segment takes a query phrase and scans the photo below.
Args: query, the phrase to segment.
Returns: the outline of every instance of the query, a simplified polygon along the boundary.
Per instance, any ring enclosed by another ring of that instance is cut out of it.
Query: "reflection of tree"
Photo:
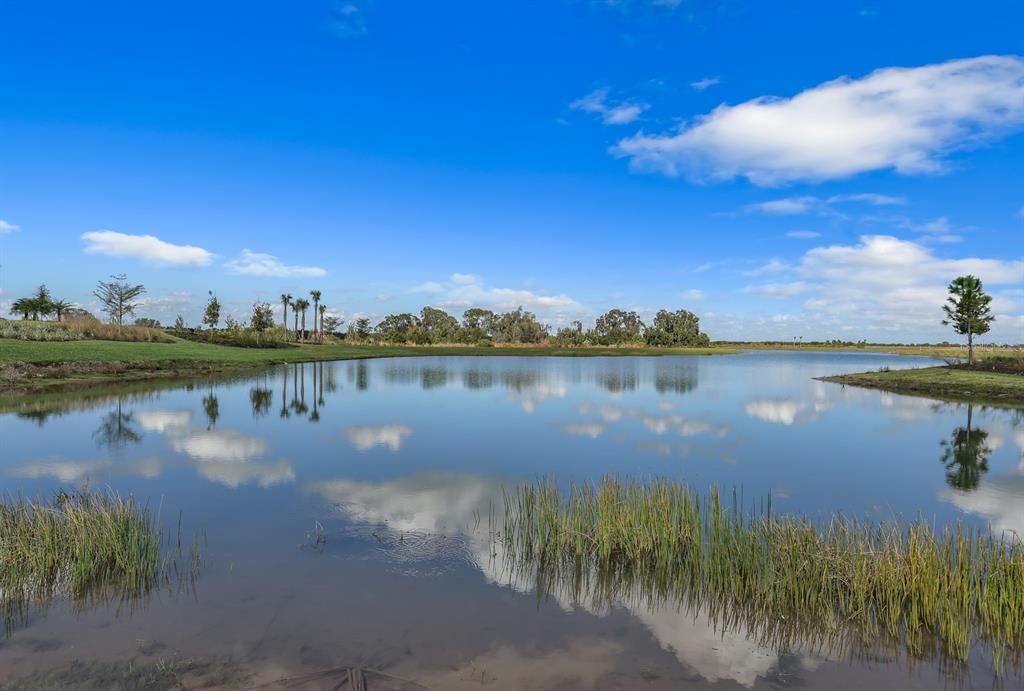
[[[40,410],[35,410],[33,411],[25,411],[16,413],[16,416],[20,419],[30,420],[36,423],[39,427],[43,427],[51,417],[57,415],[54,411]]]
[[[202,399],[202,406],[208,422],[208,430],[214,428],[220,416],[219,411],[219,401],[217,396],[212,392]]]
[[[308,411],[308,407],[305,402],[305,369],[304,364],[299,366],[293,367],[293,393],[290,408],[298,415],[305,415]]]
[[[494,375],[492,371],[486,370],[469,369],[462,373],[463,385],[466,389],[477,390],[489,388],[494,385]]]
[[[598,384],[611,393],[619,393],[628,390],[636,390],[638,383],[638,379],[635,371],[606,371],[598,375],[597,380]]]
[[[279,418],[286,418],[290,417],[290,413],[286,401],[287,386],[288,378],[289,368],[286,364],[282,373],[281,405],[279,413]]]
[[[952,488],[963,490],[971,490],[977,487],[983,474],[988,471],[988,457],[994,450],[987,444],[988,434],[985,430],[974,429],[972,424],[973,404],[967,404],[967,426],[955,428],[949,439],[940,443],[944,451],[940,461],[946,466],[946,481]]]
[[[430,367],[423,367],[420,372],[421,376],[421,385],[422,389],[427,390],[443,386],[447,384],[449,373],[446,368]]]
[[[658,393],[665,393],[684,394],[696,388],[697,384],[697,367],[691,364],[675,363],[657,363],[655,377],[655,388]]]
[[[266,415],[272,406],[273,392],[268,388],[255,387],[250,390],[249,395],[252,411],[254,417]]]
[[[125,412],[122,408],[122,402],[119,398],[116,409],[104,416],[100,426],[93,435],[98,445],[113,448],[119,448],[131,443],[139,443],[143,436],[133,428],[133,411]]]

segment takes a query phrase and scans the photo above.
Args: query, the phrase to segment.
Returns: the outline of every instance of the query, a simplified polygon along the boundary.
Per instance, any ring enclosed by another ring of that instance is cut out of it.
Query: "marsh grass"
[[[79,608],[97,601],[136,601],[158,588],[177,579],[179,583],[191,583],[198,573],[201,561],[197,544],[193,543],[185,554],[182,547],[180,518],[176,535],[165,534],[159,527],[159,516],[131,498],[123,498],[112,492],[94,492],[84,490],[74,493],[58,492],[51,501],[12,498],[0,503],[0,604],[9,630],[23,621],[32,607],[44,608],[55,599],[66,598]]]
[[[1024,546],[1018,536],[995,536],[958,525],[937,531],[925,522],[872,523],[838,516],[822,526],[802,517],[775,516],[769,499],[748,505],[735,492],[730,503],[713,489],[704,497],[681,483],[662,479],[639,484],[606,477],[601,484],[574,486],[564,493],[551,481],[527,484],[505,493],[505,529],[494,538],[502,541],[513,569],[536,574],[538,594],[558,590],[600,606],[629,598],[659,606],[670,600],[691,610],[705,612],[722,631],[742,629],[776,648],[808,647],[846,650],[850,654],[891,654],[902,648],[910,659],[940,659],[946,667],[966,666],[972,647],[981,645],[990,651],[998,674],[1009,664],[1018,667],[1024,645]]]
[[[119,341],[145,343],[173,343],[174,339],[169,336],[161,329],[127,325],[119,328],[115,325],[103,323],[95,319],[77,319],[58,322],[54,321],[22,320],[15,321],[0,319],[0,338],[30,341],[53,342],[91,340]]]

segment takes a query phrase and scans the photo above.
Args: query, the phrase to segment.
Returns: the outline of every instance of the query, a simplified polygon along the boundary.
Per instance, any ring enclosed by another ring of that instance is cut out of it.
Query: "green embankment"
[[[970,370],[941,366],[925,368],[871,372],[822,377],[822,381],[883,390],[897,393],[923,395],[946,399],[969,401],[1000,402],[1011,404],[1024,404],[1024,376],[1018,374]]]

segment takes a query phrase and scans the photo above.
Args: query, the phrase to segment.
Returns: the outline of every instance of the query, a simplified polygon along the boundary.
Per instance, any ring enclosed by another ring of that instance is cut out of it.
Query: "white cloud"
[[[786,237],[793,239],[813,239],[821,237],[821,233],[815,231],[799,230],[786,232]]]
[[[369,32],[365,18],[359,7],[352,3],[341,2],[336,4],[331,21],[331,27],[337,35],[348,38],[364,35]]]
[[[458,284],[468,284],[479,283],[480,279],[477,275],[471,274],[456,273],[451,274],[450,278],[451,282]]]
[[[702,91],[710,87],[720,83],[720,79],[717,77],[705,77],[701,79],[690,83],[691,87],[697,90]]]
[[[519,305],[529,310],[544,311],[575,308],[581,307],[575,300],[564,294],[547,294],[525,289],[495,288],[485,286],[481,278],[472,274],[463,274],[455,273],[445,282],[430,281],[413,288],[414,292],[421,292],[437,296],[436,304],[441,307],[455,309],[465,309],[471,307],[478,307],[499,310],[515,309]]]
[[[6,233],[13,232],[19,230],[19,226],[11,223],[0,218],[0,236]]]
[[[570,103],[570,108],[593,114],[599,115],[603,123],[607,125],[619,125],[628,124],[634,121],[649,108],[649,104],[636,102],[620,102],[616,104],[610,103],[608,99],[609,93],[608,89],[598,89]]]
[[[821,214],[838,215],[838,212],[833,210],[832,206],[848,203],[861,203],[876,206],[906,205],[906,198],[875,193],[852,193],[821,198],[814,196],[807,196],[789,197],[757,203],[748,206],[747,210],[772,215],[799,215],[815,212]]]
[[[784,272],[792,268],[790,265],[777,258],[773,258],[767,263],[755,269],[744,272],[744,275],[751,276],[756,276],[760,275]]]
[[[398,452],[406,439],[413,434],[413,429],[407,425],[399,424],[390,424],[377,426],[354,426],[344,430],[344,434],[351,444],[363,453],[377,446],[383,446],[394,452]]]
[[[214,254],[200,247],[188,245],[175,245],[164,241],[152,235],[134,235],[106,230],[83,233],[81,238],[86,244],[85,252],[115,257],[133,258],[152,265],[185,267],[194,266],[206,266],[212,261]]]
[[[806,282],[800,281],[795,281],[791,282],[778,282],[747,286],[743,288],[743,292],[778,298],[785,297],[791,297],[808,291],[811,287]]]
[[[722,180],[745,177],[756,185],[771,186],[800,180],[815,181],[844,178],[869,171],[891,169],[903,174],[940,173],[946,168],[945,159],[953,152],[979,145],[1024,124],[1024,58],[1013,56],[985,56],[911,68],[883,68],[857,80],[842,76],[788,98],[760,97],[735,106],[723,105],[667,134],[642,133],[621,140],[613,150],[618,156],[629,158],[634,169]]]
[[[147,431],[165,433],[187,429],[191,419],[191,412],[187,410],[176,411],[172,410],[144,410],[137,413],[136,418],[142,428]]]
[[[951,335],[939,322],[948,283],[957,276],[967,274],[979,276],[990,289],[995,285],[1015,286],[1024,283],[1024,261],[988,259],[972,257],[957,259],[937,257],[932,249],[920,243],[883,235],[862,236],[857,245],[836,245],[811,249],[803,257],[794,272],[814,292],[804,305],[814,313],[814,322],[829,317],[861,331],[883,332],[912,340]],[[1013,334],[1011,318],[996,320],[990,338],[1019,341],[1020,333]]]
[[[706,296],[704,291],[699,289],[688,289],[681,295],[685,299],[692,300],[696,301],[703,300]]]
[[[951,503],[962,511],[982,516],[990,522],[994,533],[1012,532],[1024,538],[1024,501],[1020,500],[1024,492],[1024,474],[1011,474],[1007,475],[984,478],[978,487],[970,491],[962,491],[947,489],[940,494],[940,498]]]
[[[245,275],[268,277],[324,277],[327,273],[325,269],[316,267],[285,265],[275,256],[269,254],[253,252],[244,248],[240,256],[226,264],[227,269],[233,273]]]
[[[183,453],[200,462],[217,462],[244,463],[265,453],[269,445],[263,438],[244,435],[234,431],[202,430],[173,434],[180,431],[168,429],[173,435],[170,440],[172,448],[179,453]]]
[[[295,481],[295,473],[291,465],[283,461],[271,464],[265,464],[246,462],[220,461],[205,461],[196,464],[196,470],[198,474],[208,480],[233,488],[253,482],[264,488],[282,484],[287,484]]]

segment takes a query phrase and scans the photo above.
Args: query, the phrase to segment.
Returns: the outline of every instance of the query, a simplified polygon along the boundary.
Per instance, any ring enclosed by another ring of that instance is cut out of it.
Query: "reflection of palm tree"
[[[219,417],[219,401],[216,395],[211,392],[211,393],[203,398],[202,403],[204,411],[208,421],[208,430],[214,428]]]
[[[249,393],[253,416],[263,416],[268,412],[271,406],[273,393],[269,388],[254,387]]]
[[[134,413],[122,411],[122,401],[119,397],[116,409],[107,414],[93,436],[98,445],[113,448],[125,446],[129,443],[139,443],[143,436],[132,427]]]
[[[949,439],[940,443],[943,450],[941,461],[946,467],[946,481],[952,488],[963,490],[971,490],[977,487],[983,474],[988,470],[987,460],[993,449],[987,445],[988,432],[974,428],[972,424],[973,404],[968,404],[966,427],[959,427],[954,430]]]
[[[282,376],[281,408],[278,415],[282,418],[291,417],[286,402],[286,398],[288,375],[289,367],[285,365]]]

